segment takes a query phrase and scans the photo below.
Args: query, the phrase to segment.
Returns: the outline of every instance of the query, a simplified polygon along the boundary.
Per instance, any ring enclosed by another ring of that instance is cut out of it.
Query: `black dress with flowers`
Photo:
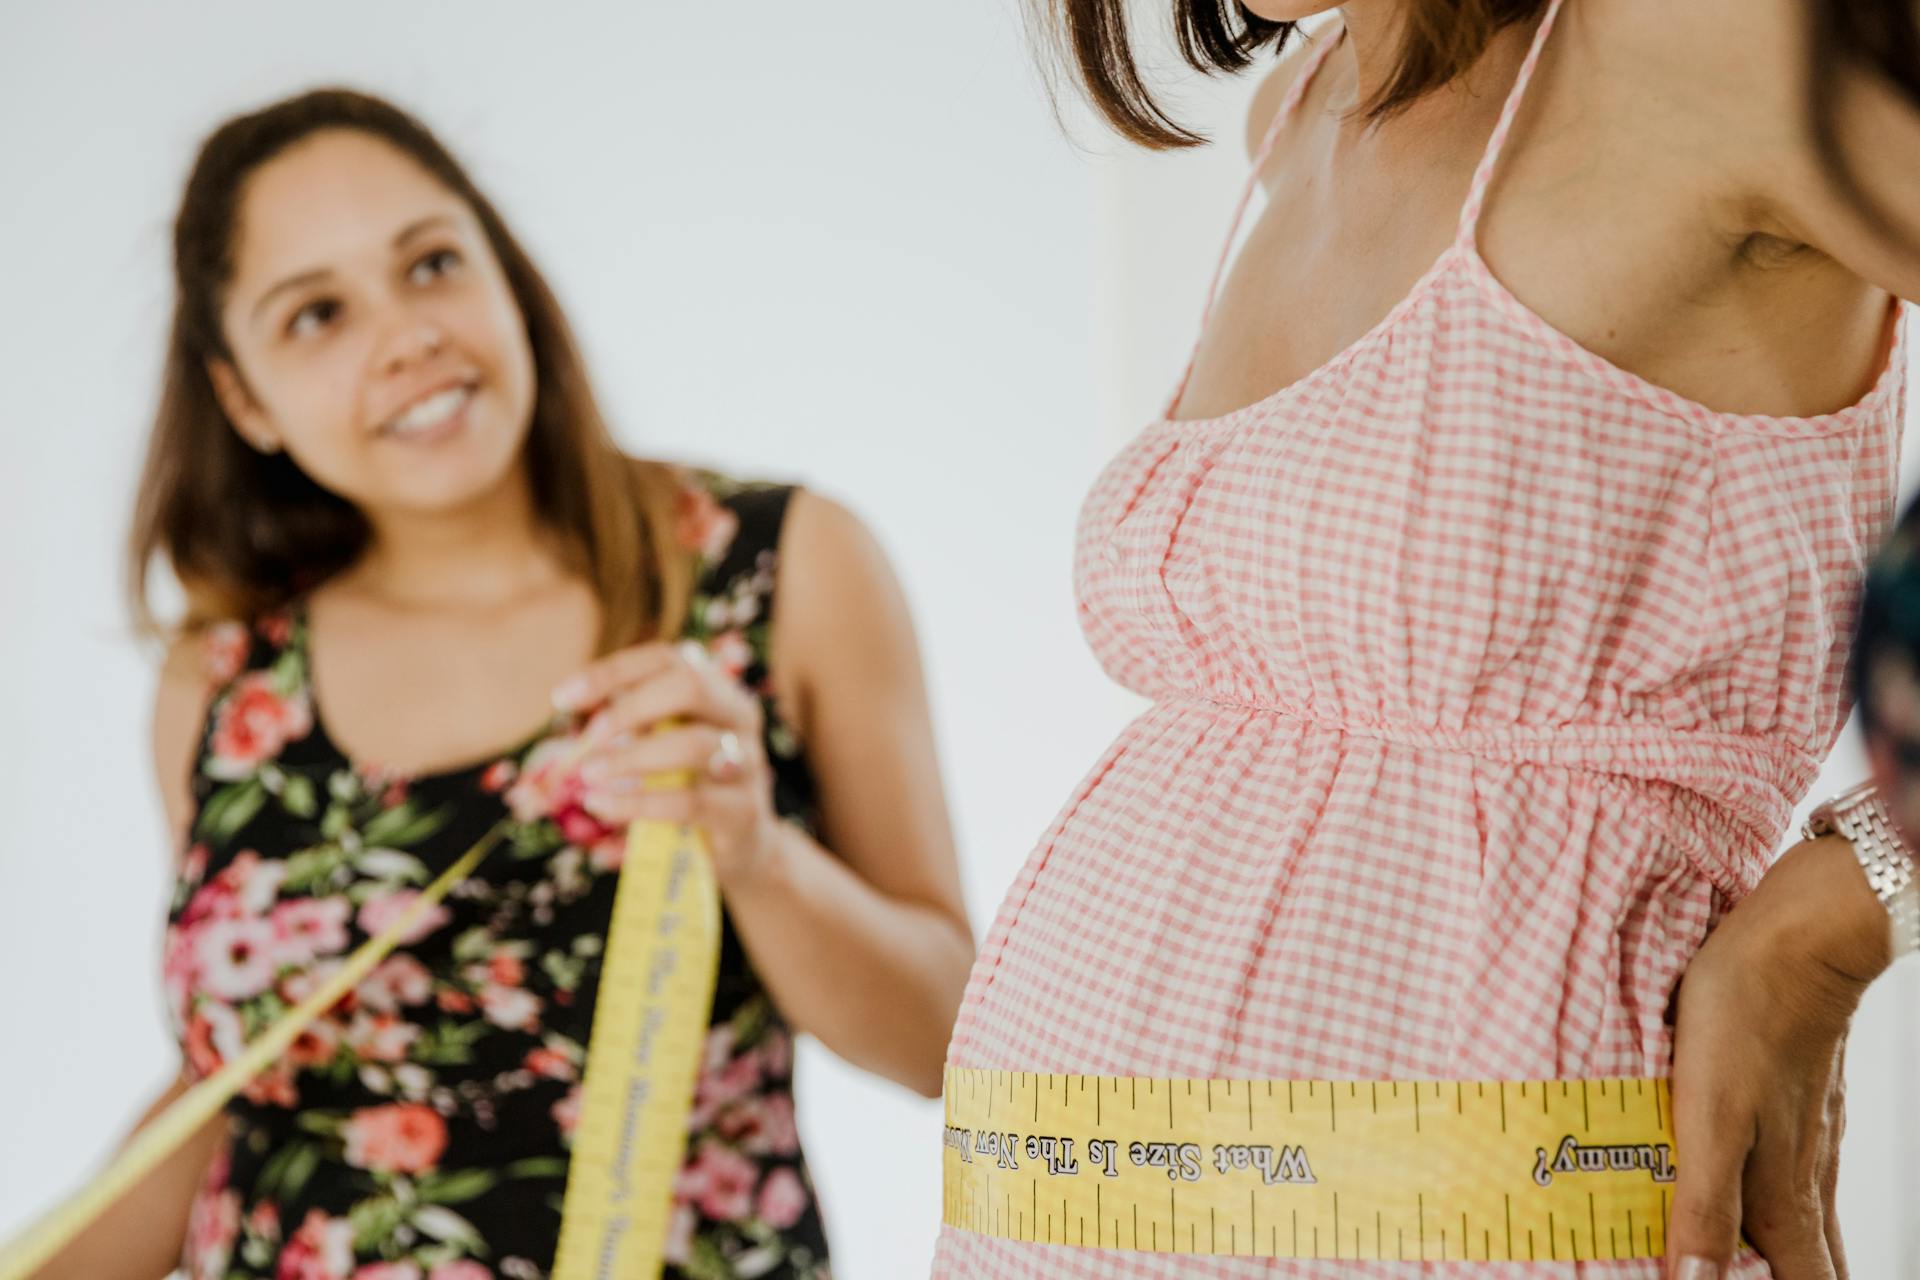
[[[183,1264],[191,1280],[536,1280],[551,1268],[598,975],[624,841],[580,808],[578,779],[556,765],[579,722],[564,718],[494,760],[406,778],[348,759],[328,737],[310,694],[303,601],[267,616],[214,629],[205,653],[215,687],[193,779],[197,811],[173,900],[164,956],[167,998],[192,1071],[206,1074],[315,985],[486,831],[505,820],[508,837],[380,966],[228,1107],[230,1136],[194,1202]],[[828,1278],[826,1239],[794,1125],[791,1034],[726,921],[712,1018],[667,1245],[668,1277]],[[799,744],[770,699],[768,647],[780,528],[791,490],[691,472],[679,512],[681,537],[703,560],[686,632],[763,698],[777,812],[810,831],[816,822],[815,787]]]

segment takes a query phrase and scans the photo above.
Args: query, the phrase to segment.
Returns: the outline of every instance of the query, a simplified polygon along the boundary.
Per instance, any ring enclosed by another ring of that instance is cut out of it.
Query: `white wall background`
[[[848,0],[830,6],[570,4],[541,11],[504,3],[155,6],[124,0],[8,5],[0,17],[0,610],[0,1100],[0,1236],[84,1178],[171,1069],[156,976],[166,853],[145,745],[152,659],[128,639],[116,592],[117,553],[155,386],[167,297],[167,223],[194,144],[222,115],[315,83],[340,80],[394,96],[439,130],[489,190],[559,290],[586,348],[604,400],[630,448],[812,483],[854,505],[887,544],[916,612],[977,931],[1053,810],[1136,704],[1100,676],[1077,636],[1068,573],[1073,512],[1103,458],[1156,411],[1191,342],[1202,289],[1243,170],[1238,124],[1251,84],[1185,85],[1183,99],[1228,145],[1176,157],[1131,154],[1082,127],[1078,151],[1056,129],[1034,77],[1014,0],[939,6]],[[800,1117],[829,1217],[838,1275],[853,1280],[924,1274],[938,1209],[938,1109],[804,1046]],[[1857,1275],[1911,1274],[1917,1125],[1908,1089],[1920,1056],[1914,972],[1875,991],[1851,1049],[1855,1120],[1843,1190]],[[1818,789],[1859,772],[1848,747]]]

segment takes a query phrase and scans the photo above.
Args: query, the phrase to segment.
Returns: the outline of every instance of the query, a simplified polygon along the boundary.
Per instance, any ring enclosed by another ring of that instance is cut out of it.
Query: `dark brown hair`
[[[1131,0],[1032,0],[1035,17],[1046,41],[1111,126],[1131,140],[1154,149],[1201,145],[1207,139],[1171,118],[1142,77],[1134,52],[1128,18]],[[1408,5],[1396,70],[1362,110],[1370,119],[1382,119],[1455,78],[1476,61],[1495,32],[1543,13],[1548,0],[1419,0]],[[1182,58],[1191,67],[1206,74],[1243,71],[1266,49],[1279,54],[1293,37],[1297,22],[1263,20],[1234,0],[1173,0],[1174,33]]]
[[[1809,4],[1811,71],[1808,84],[1810,118],[1821,159],[1845,191],[1888,226],[1884,212],[1869,208],[1854,172],[1838,145],[1835,102],[1841,69],[1853,66],[1877,75],[1920,105],[1920,16],[1914,0],[1814,0]],[[1132,141],[1154,148],[1189,147],[1207,140],[1170,117],[1145,82],[1136,61],[1128,19],[1131,0],[1029,0],[1044,39],[1110,125]],[[1544,11],[1548,0],[1408,0],[1396,70],[1362,111],[1369,119],[1383,119],[1471,68],[1495,33],[1509,25],[1532,20]],[[1237,72],[1249,66],[1262,51],[1281,52],[1298,24],[1260,19],[1235,0],[1171,0],[1174,32],[1183,61],[1200,73]]]
[[[676,508],[686,491],[681,474],[666,464],[631,458],[619,451],[595,402],[579,351],[555,296],[499,215],[452,156],[420,122],[384,100],[350,90],[322,88],[225,122],[206,139],[192,167],[174,225],[175,305],[160,394],[127,545],[127,588],[136,623],[149,635],[160,632],[148,595],[148,571],[156,554],[165,558],[187,594],[182,632],[219,619],[256,617],[349,566],[369,543],[371,528],[357,507],[313,481],[283,453],[261,454],[244,442],[220,408],[206,368],[209,359],[232,360],[219,320],[224,291],[231,282],[237,217],[249,176],[285,150],[323,130],[356,130],[397,148],[472,208],[505,275],[528,332],[536,380],[533,419],[525,447],[538,517],[556,533],[574,569],[590,580],[602,605],[601,653],[644,638],[669,638],[677,632],[692,589],[693,563],[674,535]]]

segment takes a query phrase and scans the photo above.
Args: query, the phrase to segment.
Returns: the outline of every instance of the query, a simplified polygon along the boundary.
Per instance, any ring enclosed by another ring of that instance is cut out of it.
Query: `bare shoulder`
[[[1719,148],[1724,168],[1736,172],[1754,152],[1776,149],[1804,125],[1805,81],[1813,9],[1807,0],[1617,0],[1566,0],[1566,36],[1609,106],[1627,106],[1626,118],[1651,124],[1663,134],[1678,126],[1682,140],[1710,139]]]
[[[781,537],[779,619],[775,632],[775,666],[786,661],[789,687],[798,692],[804,709],[824,687],[851,681],[879,690],[903,675],[918,679],[917,655],[906,598],[882,545],[863,520],[839,500],[801,487],[790,500]]]
[[[836,499],[805,487],[794,490],[781,535],[781,597],[784,616],[801,624],[803,631],[827,627],[837,631],[849,625],[849,610],[864,612],[873,609],[876,596],[885,599],[898,595],[898,585],[881,544],[865,523],[848,507]]]
[[[199,625],[176,633],[169,642],[159,670],[151,719],[151,751],[169,832],[183,839],[192,808],[191,778],[202,728],[220,676],[237,659],[236,648],[246,642],[246,628],[235,621]]]
[[[1248,159],[1255,157],[1284,101],[1303,73],[1321,42],[1337,38],[1337,29],[1323,24],[1311,35],[1296,34],[1274,64],[1263,75],[1252,99],[1247,117],[1244,144]]]

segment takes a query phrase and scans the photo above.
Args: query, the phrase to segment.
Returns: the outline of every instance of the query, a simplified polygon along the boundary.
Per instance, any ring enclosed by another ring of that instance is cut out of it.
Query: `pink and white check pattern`
[[[1008,892],[972,973],[948,1055],[952,1065],[1063,1073],[1255,1078],[1520,1079],[1666,1075],[1670,1064],[1669,994],[1712,922],[1756,881],[1844,720],[1844,660],[1856,587],[1891,514],[1904,398],[1904,320],[1895,319],[1887,368],[1865,399],[1839,413],[1798,419],[1716,413],[1614,366],[1553,329],[1490,274],[1473,238],[1487,184],[1557,11],[1553,0],[1472,183],[1457,242],[1374,330],[1303,380],[1224,418],[1153,423],[1106,468],[1083,506],[1074,572],[1086,637],[1111,676],[1154,700],[1079,784]],[[1655,1277],[1661,1264],[1384,1264],[1207,1258],[1020,1244],[943,1228],[932,1273],[939,1280],[1206,1280],[1248,1277]],[[1274,122],[1276,134],[1313,74],[1308,68]],[[1732,1274],[1753,1280],[1769,1270],[1749,1253]]]

